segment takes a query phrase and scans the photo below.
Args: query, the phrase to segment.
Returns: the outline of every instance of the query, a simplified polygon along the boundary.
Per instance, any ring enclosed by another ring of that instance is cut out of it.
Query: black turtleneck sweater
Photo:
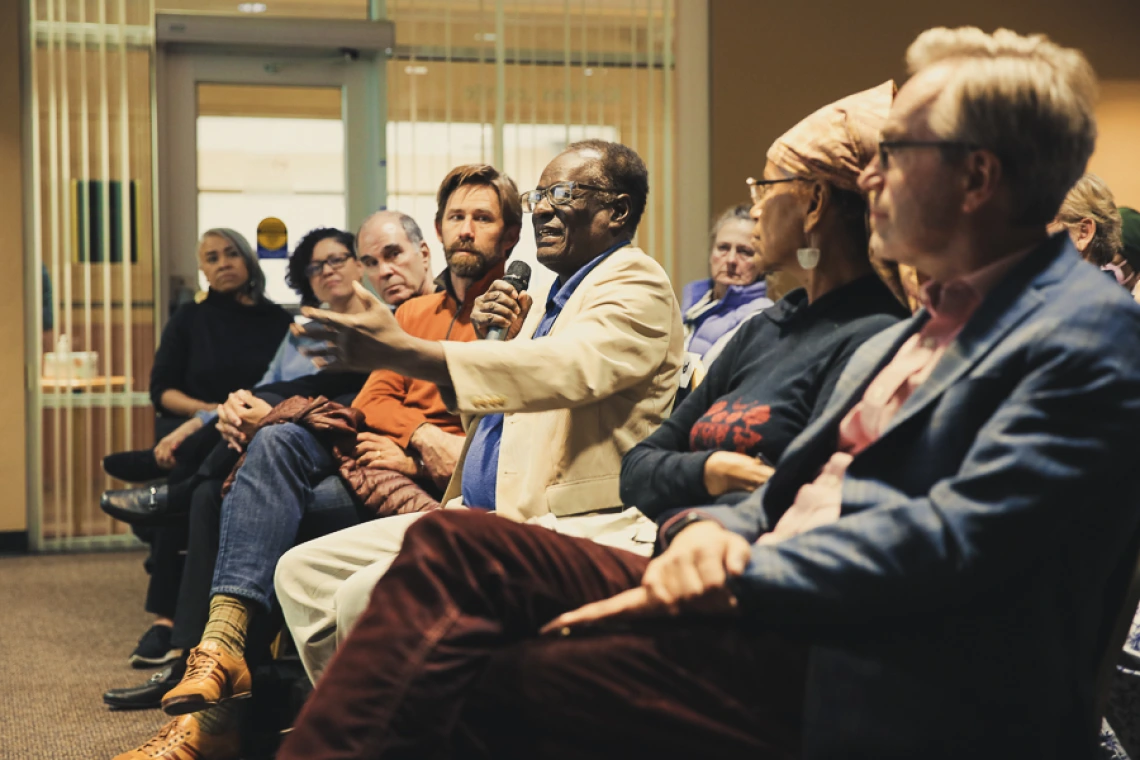
[[[252,387],[260,381],[292,322],[292,317],[282,308],[268,299],[252,305],[242,305],[230,296],[211,291],[203,302],[185,304],[174,313],[164,330],[151,373],[150,395],[156,410],[162,410],[160,399],[165,390],[176,389],[195,399],[212,403],[221,403],[235,390]]]
[[[716,451],[733,451],[760,458],[774,467],[790,442],[822,411],[848,359],[866,339],[910,315],[876,275],[868,275],[831,291],[809,304],[805,289],[794,290],[773,306],[746,320],[710,368],[705,379],[657,430],[623,457],[620,485],[621,500],[654,518],[670,509],[713,503],[704,485],[704,462]]]

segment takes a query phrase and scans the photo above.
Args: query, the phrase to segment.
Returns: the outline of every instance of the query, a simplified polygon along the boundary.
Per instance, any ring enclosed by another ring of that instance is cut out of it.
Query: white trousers
[[[376,583],[388,569],[400,551],[406,531],[424,512],[377,519],[295,546],[280,559],[275,572],[275,590],[287,624],[299,651],[302,662],[311,680],[316,683],[337,649],[367,606]],[[558,518],[548,514],[528,522],[568,535],[591,539],[598,543],[650,556],[656,535],[656,525],[633,507],[620,512],[578,515]]]

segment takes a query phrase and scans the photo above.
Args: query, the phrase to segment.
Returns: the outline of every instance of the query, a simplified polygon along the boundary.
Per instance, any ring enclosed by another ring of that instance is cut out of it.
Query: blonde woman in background
[[[1111,272],[1118,281],[1122,281],[1120,267],[1113,262],[1122,249],[1122,221],[1112,191],[1099,176],[1087,172],[1074,185],[1067,194],[1055,219],[1048,227],[1050,234],[1066,230],[1084,260]]]

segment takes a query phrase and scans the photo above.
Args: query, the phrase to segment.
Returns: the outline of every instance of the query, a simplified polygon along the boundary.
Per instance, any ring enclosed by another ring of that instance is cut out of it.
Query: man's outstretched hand
[[[354,287],[361,311],[345,314],[308,307],[302,308],[302,314],[314,320],[306,325],[292,325],[294,335],[309,337],[312,342],[301,351],[310,357],[318,368],[329,368],[339,371],[358,371],[369,372],[379,369],[389,369],[406,376],[422,379],[440,386],[452,385],[441,343],[414,337],[405,332],[386,305],[357,282]]]
[[[743,574],[751,554],[751,547],[745,539],[725,529],[714,521],[706,520],[694,523],[681,531],[664,553],[649,563],[640,586],[605,600],[589,604],[555,618],[542,629],[542,633],[606,621],[638,617],[675,616],[683,614],[736,614],[737,601],[726,585],[728,578]]]
[[[314,321],[304,325],[292,325],[293,334],[311,339],[302,349],[303,353],[311,358],[317,367],[323,369],[328,367],[345,371],[369,371],[390,366],[393,351],[407,335],[398,324],[389,307],[357,282],[354,287],[361,310],[355,313],[341,313],[309,307],[302,307],[302,314]]]

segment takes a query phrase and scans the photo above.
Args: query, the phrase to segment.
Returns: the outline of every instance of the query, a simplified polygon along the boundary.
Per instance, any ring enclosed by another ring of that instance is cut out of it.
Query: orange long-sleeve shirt
[[[368,427],[374,432],[388,437],[405,449],[413,433],[421,424],[431,424],[450,434],[464,434],[459,418],[447,411],[437,386],[429,382],[404,376],[389,370],[377,370],[371,374],[352,405],[364,413]],[[429,295],[413,298],[399,307],[395,314],[397,321],[408,334],[427,340],[474,341],[476,336],[471,320],[473,301],[488,288],[493,281],[503,276],[505,262],[498,265],[481,280],[468,288],[463,302],[459,303],[450,288]],[[447,273],[440,279],[449,282]]]

